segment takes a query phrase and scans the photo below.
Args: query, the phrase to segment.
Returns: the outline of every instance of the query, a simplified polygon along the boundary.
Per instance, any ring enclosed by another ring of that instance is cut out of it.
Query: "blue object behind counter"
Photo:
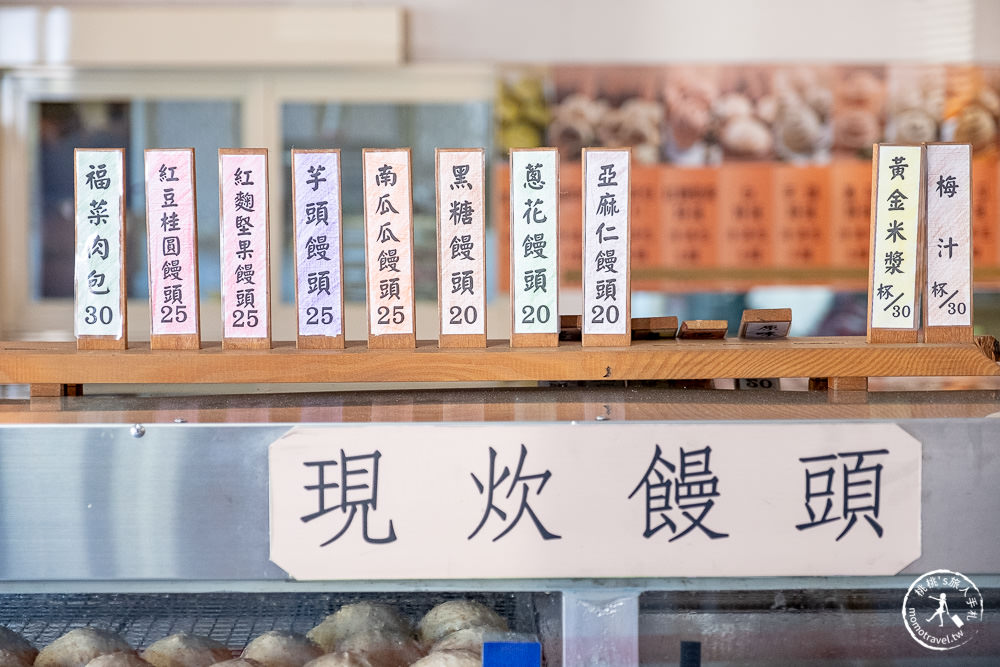
[[[483,643],[482,658],[482,667],[541,667],[541,645],[537,642],[488,642]]]

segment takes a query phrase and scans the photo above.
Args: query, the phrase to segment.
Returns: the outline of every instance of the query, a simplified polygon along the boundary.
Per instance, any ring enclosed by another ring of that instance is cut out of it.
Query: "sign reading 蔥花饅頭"
[[[924,148],[920,146],[878,144],[875,149],[873,159],[873,198],[871,242],[868,329],[868,342],[916,342],[920,302],[919,265],[920,214],[923,208]]]
[[[368,336],[369,347],[380,348],[415,347],[412,191],[410,149],[363,149],[363,176],[367,282]]]
[[[892,575],[920,556],[921,443],[894,424],[729,424],[707,425],[622,424],[606,423],[566,425],[350,425],[314,428],[296,427],[269,446],[271,560],[298,579],[414,579],[588,577]]]
[[[512,149],[510,153],[510,225],[512,333],[510,346],[557,346],[559,333],[558,292],[559,288],[558,256],[559,204],[559,158],[557,149],[551,148]]]
[[[485,161],[483,149],[436,149],[437,214],[440,338],[440,347],[486,347],[485,254]]]
[[[927,210],[927,267],[925,291],[925,342],[973,342],[972,320],[971,149],[970,144],[926,144],[927,182],[926,186]]]
[[[343,314],[341,182],[340,150],[292,150],[292,181],[294,210],[297,322],[297,346],[307,348],[344,348]]]
[[[268,194],[267,149],[219,149],[220,224],[220,244],[222,277],[223,348],[269,348],[271,344],[270,310],[268,225],[269,221]]]
[[[630,151],[626,149],[583,149],[583,282],[584,304],[582,335],[582,345],[610,345],[621,346],[630,344]]]
[[[144,152],[147,220],[147,241],[151,327],[150,349],[198,349],[200,344],[199,291],[197,253],[197,224],[194,149],[149,149]]]
[[[74,327],[79,349],[123,349],[127,347],[125,320],[126,285],[125,280],[125,230],[124,149],[76,149],[74,153],[75,223],[75,308]]]

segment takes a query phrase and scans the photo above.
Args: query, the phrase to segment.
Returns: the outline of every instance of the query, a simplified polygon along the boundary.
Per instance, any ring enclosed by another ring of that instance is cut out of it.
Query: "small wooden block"
[[[678,318],[675,316],[663,316],[665,317],[633,318],[631,328],[633,340],[647,340],[672,339],[676,337],[678,330]]]
[[[342,234],[341,160],[339,149],[322,149],[308,150],[292,149],[291,157],[293,215],[296,310],[297,324],[296,347],[303,349],[343,349],[345,345]]]
[[[127,348],[127,309],[125,156],[124,149],[86,149],[76,148],[74,152],[75,237],[75,328],[78,350],[118,350]]]
[[[266,149],[219,149],[220,229],[220,246],[222,258],[222,304],[223,326],[222,349],[227,350],[248,350],[269,349],[271,345],[268,174],[268,155]]]
[[[578,315],[560,315],[559,322],[560,327],[558,336],[558,340],[563,341],[581,341],[582,316]]]
[[[556,347],[563,338],[558,317],[559,275],[558,267],[560,198],[559,156],[556,148],[537,148],[533,149],[510,149],[509,223],[510,235],[511,347]]]
[[[728,329],[728,322],[725,320],[689,320],[682,322],[677,338],[688,340],[705,339],[724,339]]]
[[[29,387],[29,396],[32,398],[48,398],[61,397],[66,395],[66,385],[54,383],[32,383]]]
[[[923,146],[879,144],[874,147],[873,161],[870,252],[869,265],[867,342],[872,343],[915,343],[918,339],[919,313],[923,259],[920,253],[925,229],[922,223],[924,215],[925,150]]]
[[[144,154],[149,292],[151,322],[150,349],[177,350],[201,348],[197,234],[197,204],[194,148],[178,149],[147,149]]]
[[[485,227],[485,153],[483,148],[465,148],[461,149],[435,149],[438,263],[438,290],[439,346],[443,348],[486,348],[486,304]]]
[[[926,254],[926,276],[924,288],[924,342],[933,343],[959,342],[966,343],[973,341],[972,220],[972,148],[970,144],[943,143],[927,143],[926,148],[927,177],[926,186],[926,225],[927,231]]]
[[[787,337],[791,325],[792,313],[790,308],[782,308],[778,309],[748,309],[743,311],[739,329],[739,338],[768,340],[766,339],[778,339]]]
[[[868,389],[868,377],[829,377],[827,386],[829,391],[857,391],[866,392]]]
[[[410,148],[378,149],[367,148],[363,150],[364,207],[366,262],[366,305],[368,324],[368,347],[374,349],[411,349],[416,347],[415,328],[412,180]]]
[[[584,307],[582,330],[582,346],[627,346],[631,344],[630,274],[631,166],[631,150],[627,148],[584,148],[582,152],[583,188],[583,264],[582,268]]]

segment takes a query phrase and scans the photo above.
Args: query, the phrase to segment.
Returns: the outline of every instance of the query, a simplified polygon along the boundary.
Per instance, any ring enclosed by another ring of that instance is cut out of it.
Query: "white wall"
[[[306,0],[278,3],[261,0],[215,0],[209,3],[186,0],[170,3],[148,0],[71,0],[61,3],[16,3],[36,6],[169,5],[183,12],[183,5],[352,6],[405,6],[409,16],[409,51],[411,60],[421,62],[596,62],[757,61],[941,61],[1000,60],[1000,2],[990,0]]]

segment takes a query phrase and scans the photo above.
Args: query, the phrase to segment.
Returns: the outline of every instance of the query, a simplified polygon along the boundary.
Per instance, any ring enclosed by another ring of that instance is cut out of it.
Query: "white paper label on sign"
[[[297,579],[429,579],[724,576],[831,576],[895,574],[920,555],[921,444],[894,424],[592,424],[531,425],[348,425],[317,428],[297,427],[269,446],[271,559]]]
[[[365,150],[363,156],[367,277],[367,297],[369,305],[369,330],[372,335],[413,333],[413,286],[411,185],[410,154],[408,150]]]
[[[558,267],[558,153],[555,149],[529,150],[512,149],[511,154],[510,188],[512,273],[511,284],[513,304],[513,331],[518,334],[555,333],[559,332],[558,299],[559,280]]]
[[[223,331],[226,338],[266,338],[268,334],[269,275],[267,218],[268,204],[266,153],[220,154],[221,239]]]
[[[120,240],[122,229],[122,201],[124,192],[122,151],[77,150],[75,154],[76,194],[76,222],[75,275],[76,306],[74,326],[76,336],[94,335],[122,337],[123,327],[120,275],[124,258]]]
[[[745,327],[744,338],[753,339],[773,339],[786,337],[790,328],[790,322],[748,322]]]
[[[630,152],[626,150],[587,150],[584,162],[584,299],[583,334],[625,334],[628,316],[627,305],[630,287],[628,274],[629,258],[629,212]]]
[[[198,334],[197,312],[198,290],[196,275],[196,212],[193,152],[189,149],[165,149],[145,151],[145,171],[150,304],[151,308],[151,333],[155,335],[182,334]]]
[[[921,148],[917,146],[879,146],[878,160],[877,191],[873,261],[872,307],[871,328],[915,329],[918,305],[917,291],[919,201],[922,194],[921,171]]]
[[[927,308],[927,325],[932,326],[971,326],[971,216],[970,197],[971,189],[970,158],[971,146],[967,144],[941,145],[926,145],[927,175]]]
[[[440,330],[442,334],[483,334],[485,317],[485,242],[484,151],[480,149],[467,151],[438,150],[437,154],[438,170],[437,178],[440,284]]]
[[[298,324],[298,334],[305,336],[340,336],[343,332],[341,256],[341,229],[340,156],[337,150],[318,152],[292,152],[295,201],[295,227]]]

